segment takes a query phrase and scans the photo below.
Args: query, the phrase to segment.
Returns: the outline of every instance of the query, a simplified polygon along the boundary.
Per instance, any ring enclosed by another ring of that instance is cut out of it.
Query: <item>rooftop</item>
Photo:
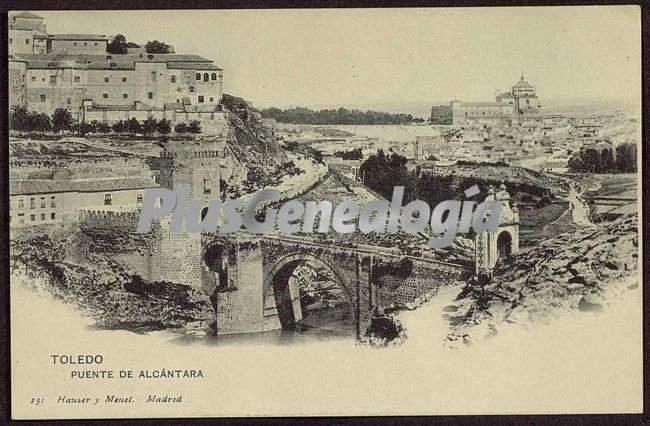
[[[102,41],[107,40],[106,35],[92,34],[48,34],[48,38],[55,40],[85,40]]]
[[[14,20],[16,18],[36,19],[43,19],[42,17],[35,14],[31,12],[27,11],[25,11],[13,16]]]
[[[189,69],[212,70],[222,70],[218,66],[214,65],[211,60],[197,55],[166,54],[73,54],[66,52],[38,54],[17,54],[14,60],[27,62],[27,69],[68,68],[99,69],[112,69],[131,70],[135,68],[135,63],[166,63],[168,69]]]
[[[22,195],[43,194],[69,192],[100,192],[149,188],[159,186],[149,179],[138,177],[119,177],[117,178],[111,178],[87,180],[56,180],[52,179],[32,180],[9,180],[9,191],[10,195]]]
[[[18,23],[9,23],[9,29],[12,30],[35,31],[33,30],[35,29],[31,26]]]

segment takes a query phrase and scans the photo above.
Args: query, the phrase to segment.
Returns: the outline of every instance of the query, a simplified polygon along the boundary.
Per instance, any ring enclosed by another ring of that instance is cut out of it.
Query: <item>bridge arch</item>
[[[307,253],[293,253],[284,256],[277,260],[265,276],[263,285],[264,305],[266,305],[266,299],[272,287],[278,313],[282,329],[292,329],[295,325],[296,319],[295,319],[289,293],[289,279],[297,268],[308,263],[312,264],[316,267],[320,267],[328,271],[333,281],[342,291],[348,304],[351,319],[356,327],[356,304],[349,286],[340,276],[336,269],[328,262],[317,256]]]

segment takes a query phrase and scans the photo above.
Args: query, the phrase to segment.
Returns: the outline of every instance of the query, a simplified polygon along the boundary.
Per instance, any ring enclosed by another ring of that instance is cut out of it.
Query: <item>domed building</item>
[[[520,80],[512,86],[510,91],[496,95],[496,102],[470,102],[452,101],[447,105],[439,105],[431,107],[431,123],[439,125],[466,125],[480,123],[487,124],[520,122],[539,117],[541,107],[533,85],[526,81],[522,72]]]
[[[523,71],[520,80],[513,86],[509,92],[501,93],[496,97],[496,101],[499,103],[509,104],[514,106],[515,113],[522,118],[532,118],[538,116],[541,109],[541,105],[535,92],[534,86],[525,80]]]

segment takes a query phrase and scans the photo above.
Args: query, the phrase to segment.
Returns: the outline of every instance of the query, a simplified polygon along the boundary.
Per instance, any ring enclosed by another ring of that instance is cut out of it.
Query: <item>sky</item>
[[[224,92],[251,100],[255,106],[333,105],[402,102],[490,101],[498,90],[505,91],[524,73],[527,80],[535,86],[540,98],[591,98],[639,101],[641,88],[641,58],[640,9],[635,6],[575,6],[567,7],[384,9],[187,10],[141,11],[42,11],[49,33],[77,33],[124,34],[128,41],[140,43],[156,39],[174,45],[176,52],[198,54],[214,60],[224,71]]]

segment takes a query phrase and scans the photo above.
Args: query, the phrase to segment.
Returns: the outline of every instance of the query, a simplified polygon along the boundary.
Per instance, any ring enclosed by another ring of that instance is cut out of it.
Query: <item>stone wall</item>
[[[86,210],[80,210],[79,215],[79,222],[81,227],[98,228],[116,228],[124,230],[136,230],[139,219],[139,212],[120,212],[108,211]]]
[[[169,216],[160,220],[160,229],[153,233],[155,239],[152,281],[168,281],[200,288],[202,284],[201,277],[202,266],[201,253],[201,234],[188,232],[174,233],[170,231]]]
[[[461,266],[442,262],[425,262],[419,263],[416,259],[411,275],[405,278],[391,274],[387,274],[380,277],[377,286],[377,305],[380,307],[387,307],[393,305],[402,307],[427,293],[435,293],[439,287],[455,283],[466,277],[469,271]]]

